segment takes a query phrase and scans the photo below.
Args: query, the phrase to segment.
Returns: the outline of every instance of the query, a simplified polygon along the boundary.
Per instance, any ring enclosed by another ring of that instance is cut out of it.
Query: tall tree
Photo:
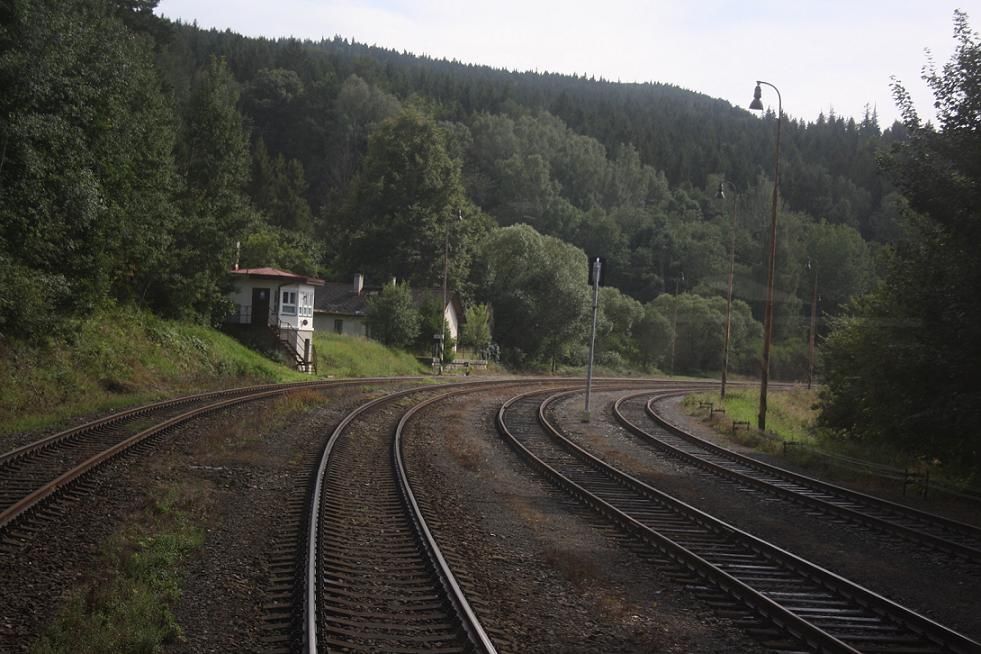
[[[514,363],[548,362],[554,365],[566,358],[582,345],[587,331],[590,302],[587,280],[587,258],[582,251],[553,237],[543,236],[527,225],[516,225],[494,230],[483,243],[480,250],[480,287],[484,298],[493,308],[495,319],[495,336],[507,355]]]
[[[56,318],[72,312],[83,312],[112,293],[122,298],[139,297],[144,280],[155,275],[161,263],[174,213],[171,196],[173,186],[172,153],[174,125],[173,111],[164,98],[153,63],[153,43],[149,37],[132,33],[120,20],[117,5],[100,0],[82,0],[70,3],[39,0],[5,4],[0,32],[0,176],[0,257],[7,263],[0,279],[1,294],[27,292],[26,303],[0,301],[0,329],[6,332],[31,331],[32,314]]]
[[[360,270],[374,277],[400,276],[417,286],[438,286],[441,282],[445,250],[449,249],[449,283],[454,289],[467,278],[476,237],[484,231],[484,222],[471,207],[465,197],[460,176],[460,164],[448,156],[444,142],[445,136],[430,117],[410,109],[382,125],[370,138],[368,152],[336,219],[336,228],[331,236],[335,239],[338,267],[348,271]]]
[[[931,67],[924,77],[933,91],[940,129],[920,120],[908,91],[897,81],[893,89],[910,139],[895,146],[885,161],[886,168],[916,214],[909,217],[909,236],[889,259],[884,282],[866,297],[852,305],[848,316],[837,321],[823,349],[827,391],[823,396],[822,421],[832,427],[848,431],[850,436],[875,441],[910,455],[928,456],[958,467],[981,470],[981,446],[976,427],[981,418],[981,385],[976,368],[981,354],[981,244],[981,41],[969,27],[966,14],[954,13],[956,48],[951,60],[940,70]]]
[[[366,321],[372,336],[386,345],[401,348],[409,347],[420,334],[420,313],[413,305],[411,292],[408,284],[387,284],[380,294],[371,298],[368,303]]]
[[[217,321],[223,317],[227,272],[234,261],[235,244],[252,217],[253,211],[245,194],[249,173],[248,141],[242,118],[237,109],[238,88],[224,60],[213,57],[195,76],[185,117],[183,137],[178,155],[183,175],[183,189],[180,195],[182,219],[176,229],[172,248],[168,253],[171,273],[156,288],[155,299],[160,309],[167,313],[185,317]]]

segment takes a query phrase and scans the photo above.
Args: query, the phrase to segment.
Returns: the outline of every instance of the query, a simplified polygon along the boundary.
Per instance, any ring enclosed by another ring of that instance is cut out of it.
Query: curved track
[[[414,389],[384,396],[365,404],[347,416],[332,433],[320,461],[309,512],[305,607],[305,652],[332,651],[441,652],[495,651],[468,603],[426,525],[407,480],[398,443],[402,426],[412,413],[399,416],[395,408],[402,399],[434,392]],[[435,402],[463,392],[471,392],[495,382],[471,382],[467,390],[444,393],[428,400]]]
[[[928,653],[981,651],[980,644],[819,567],[722,522],[611,467],[562,436],[545,418],[546,405],[568,394],[550,395],[540,391],[516,396],[502,406],[496,419],[501,435],[545,477],[625,530],[690,572],[711,602],[741,616],[752,629],[759,630],[759,619],[777,628],[787,638],[813,651],[838,652],[887,652]]]
[[[356,383],[402,381],[419,378],[395,378],[349,381],[325,381],[255,386],[200,394],[156,403],[128,410],[57,433],[0,455],[0,536],[7,537],[7,532],[35,513],[49,501],[80,482],[105,463],[177,426],[197,418],[237,404],[269,398],[302,389],[320,389]]]
[[[730,480],[847,520],[977,563],[981,563],[981,529],[792,472],[734,452],[699,438],[666,420],[655,409],[654,402],[669,395],[663,394],[652,397],[645,394],[622,397],[614,403],[613,410],[616,420],[645,443],[679,459]],[[649,428],[641,426],[643,421],[655,423]]]

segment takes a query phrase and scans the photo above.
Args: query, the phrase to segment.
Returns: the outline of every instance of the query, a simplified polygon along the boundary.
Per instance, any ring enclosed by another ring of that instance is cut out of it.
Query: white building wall
[[[244,279],[235,281],[233,285],[233,292],[228,296],[235,306],[232,314],[227,321],[234,324],[250,324],[252,312],[253,289],[258,288],[268,289],[270,298],[269,305],[269,313],[266,317],[265,324],[272,324],[272,316],[277,284],[270,280],[256,280]]]
[[[460,326],[457,314],[452,303],[447,305],[444,311],[444,317],[447,323],[450,335],[454,340],[455,345],[459,343],[459,334]]]
[[[336,321],[340,321],[341,329],[341,334],[348,336],[367,338],[367,328],[364,317],[358,316],[319,313],[314,316],[314,323],[315,329],[324,333],[337,333],[336,325]]]
[[[298,330],[313,332],[315,328],[313,312],[314,302],[314,286],[305,284],[286,284],[278,287],[275,292],[273,312],[276,314],[276,325],[287,325]]]

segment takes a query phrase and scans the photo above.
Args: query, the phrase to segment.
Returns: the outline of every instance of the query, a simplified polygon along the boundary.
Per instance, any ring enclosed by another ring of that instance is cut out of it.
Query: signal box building
[[[311,347],[314,328],[314,310],[316,289],[325,285],[323,280],[269,267],[238,269],[230,271],[235,289],[229,297],[235,305],[226,322],[232,324],[271,328],[285,347],[296,356],[298,369],[309,371],[312,362]]]

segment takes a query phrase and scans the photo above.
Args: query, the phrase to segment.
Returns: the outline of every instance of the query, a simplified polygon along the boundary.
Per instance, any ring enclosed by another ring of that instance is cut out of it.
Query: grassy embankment
[[[768,392],[767,431],[780,439],[769,439],[762,437],[753,429],[737,432],[737,437],[742,443],[766,450],[774,451],[778,448],[782,449],[782,441],[792,441],[815,446],[821,438],[815,425],[817,414],[814,406],[817,401],[816,391],[798,388],[787,391],[772,391]],[[724,418],[718,418],[711,422],[719,431],[728,432],[733,421],[745,421],[755,428],[759,406],[759,389],[727,389]],[[699,409],[699,402],[711,402],[718,408],[720,401],[718,391],[688,395],[683,402],[690,415],[705,416],[705,409]]]
[[[762,437],[755,428],[759,406],[759,389],[732,389],[727,392],[724,416],[715,415],[708,422],[718,431],[726,434],[735,441],[762,451],[784,455],[811,474],[837,481],[854,484],[869,492],[901,493],[903,471],[929,476],[932,489],[938,489],[937,482],[957,490],[977,493],[976,483],[960,475],[953,474],[937,463],[912,459],[900,452],[884,446],[875,447],[859,439],[843,439],[818,426],[817,391],[795,388],[787,391],[771,391],[768,395],[767,430],[773,437]],[[684,399],[684,406],[689,414],[698,418],[706,419],[706,409],[699,407],[699,402],[710,402],[719,407],[718,392],[692,394]],[[732,421],[748,421],[752,428],[731,433]],[[805,445],[785,449],[784,442]]]
[[[45,344],[0,343],[0,452],[3,433],[55,424],[70,417],[212,388],[311,379],[256,353],[226,335],[206,327],[162,320],[146,312],[112,307],[78,324],[76,329]],[[180,642],[181,631],[172,610],[180,598],[185,559],[203,543],[206,525],[200,517],[209,489],[182,485],[158,485],[155,495],[162,497],[130,517],[114,536],[102,545],[101,563],[65,601],[56,619],[31,647],[34,654],[60,652],[157,651],[166,643]],[[415,375],[423,371],[412,355],[392,351],[373,341],[321,334],[316,341],[321,376],[341,377]],[[240,426],[237,442],[244,444],[257,433],[296,412],[296,403],[321,402],[320,396],[299,394],[276,401],[260,422]]]
[[[174,396],[218,388],[312,379],[256,353],[224,334],[204,326],[163,320],[145,311],[116,307],[103,310],[43,344],[0,341],[0,451],[4,433],[47,427],[75,416],[102,412]],[[416,375],[424,372],[414,358],[371,341],[330,335],[316,336],[319,376],[342,377]]]

